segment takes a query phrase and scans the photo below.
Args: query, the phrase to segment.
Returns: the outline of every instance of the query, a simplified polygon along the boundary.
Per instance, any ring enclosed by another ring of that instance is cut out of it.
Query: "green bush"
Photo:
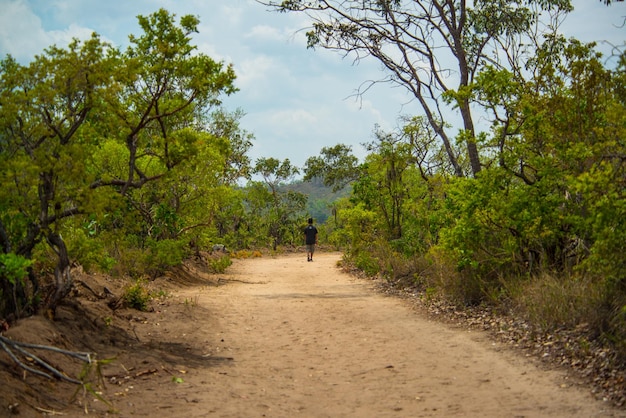
[[[7,280],[10,284],[15,285],[23,280],[28,275],[28,267],[32,265],[33,262],[21,256],[11,253],[5,254],[0,252],[0,279]]]
[[[32,299],[28,296],[24,290],[24,279],[28,274],[28,268],[32,265],[32,261],[18,255],[11,253],[4,254],[0,252],[0,317],[4,317],[8,314],[15,314],[19,316],[23,308],[28,305],[33,303]]]
[[[208,268],[211,273],[223,273],[231,264],[232,266],[232,261],[228,255],[223,255],[218,258],[210,259],[208,261]]]
[[[380,267],[376,259],[369,253],[364,251],[358,253],[354,258],[354,262],[355,266],[369,276],[373,276],[377,275],[380,271]]]
[[[147,311],[149,302],[152,298],[150,293],[147,289],[145,281],[141,280],[137,280],[136,282],[125,289],[123,296],[124,300],[129,307],[142,311]]]
[[[164,240],[150,240],[147,244],[148,250],[145,256],[145,271],[149,273],[152,277],[156,277],[164,273],[168,268],[181,265],[182,262],[186,254],[184,250],[186,243],[181,240],[166,239]]]
[[[89,236],[89,231],[82,228],[69,228],[66,234],[68,249],[71,259],[81,265],[86,272],[89,272],[96,268],[104,272],[109,272],[115,263],[115,259],[109,256],[105,247],[105,241],[101,238]]]

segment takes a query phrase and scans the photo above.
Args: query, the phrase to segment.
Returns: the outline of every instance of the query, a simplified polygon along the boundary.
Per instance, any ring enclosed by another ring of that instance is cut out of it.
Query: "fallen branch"
[[[76,358],[86,363],[92,364],[92,358],[90,353],[69,351],[55,347],[35,344],[25,343],[12,340],[0,334],[0,346],[9,356],[15,363],[25,370],[37,375],[51,379],[55,376],[60,379],[77,384],[83,384],[83,382],[67,376],[37,356],[26,350],[26,348],[44,350],[59,353]],[[30,367],[20,360],[13,350],[18,352],[25,357],[31,359],[49,372],[49,373]]]
[[[65,413],[53,411],[54,410],[49,410],[35,406],[34,408],[41,412],[42,412],[47,415],[66,415]]]
[[[99,299],[105,299],[110,295],[114,297],[113,293],[106,287],[103,288],[103,292],[101,293],[97,292],[93,289],[86,283],[85,282],[80,280],[76,280],[75,283],[82,286],[86,289],[90,291],[93,295]]]

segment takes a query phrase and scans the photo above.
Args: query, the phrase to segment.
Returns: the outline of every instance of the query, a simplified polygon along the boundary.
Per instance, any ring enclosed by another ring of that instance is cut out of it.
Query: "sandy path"
[[[236,261],[225,278],[228,282],[218,287],[187,288],[178,295],[193,304],[187,325],[179,330],[181,338],[201,345],[197,365],[180,364],[186,373],[181,384],[172,384],[169,378],[141,395],[152,407],[133,411],[132,416],[241,417],[452,417],[591,417],[620,416],[602,403],[594,400],[586,390],[570,385],[563,374],[538,369],[530,363],[493,343],[480,333],[453,329],[421,317],[403,301],[376,293],[367,282],[353,278],[337,269],[338,254],[316,254],[316,260],[310,264],[303,254]]]

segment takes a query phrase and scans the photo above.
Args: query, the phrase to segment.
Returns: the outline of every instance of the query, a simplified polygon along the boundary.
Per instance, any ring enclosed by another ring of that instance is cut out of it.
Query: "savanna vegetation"
[[[299,171],[287,161],[265,158],[252,165],[247,154],[254,136],[239,127],[242,110],[229,110],[220,105],[222,97],[235,93],[233,68],[196,51],[190,37],[197,30],[198,18],[191,16],[176,17],[163,9],[151,15],[138,17],[143,34],[130,36],[130,45],[125,51],[104,43],[96,33],[86,41],[76,40],[66,48],[52,46],[25,66],[8,56],[0,62],[0,247],[0,317],[10,320],[43,311],[53,317],[56,305],[68,295],[73,284],[71,268],[79,264],[87,271],[99,271],[136,280],[153,278],[190,257],[210,250],[215,243],[238,249],[293,244],[302,222],[306,199],[303,194],[278,189],[279,183],[289,181]],[[256,172],[261,180],[240,187],[238,182],[248,180]]]
[[[626,259],[622,253],[626,235],[626,54],[617,45],[612,56],[602,56],[595,46],[559,36],[558,24],[571,8],[569,0],[475,1],[471,8],[462,1],[338,1],[306,2],[291,0],[267,4],[283,12],[308,13],[314,23],[308,34],[309,45],[380,60],[387,72],[384,80],[408,90],[420,108],[412,115],[399,117],[399,129],[387,132],[376,127],[363,162],[353,155],[351,146],[339,144],[308,160],[303,168],[270,157],[251,162],[247,154],[255,137],[238,126],[243,111],[223,109],[220,98],[236,93],[234,69],[194,50],[190,35],[197,31],[198,19],[187,15],[179,19],[164,10],[138,18],[144,33],[130,36],[130,46],[124,51],[103,42],[98,35],[62,48],[51,46],[26,66],[7,56],[0,63],[0,318],[11,319],[46,311],[51,316],[73,287],[71,268],[76,265],[137,281],[153,278],[220,243],[231,249],[279,248],[301,244],[301,223],[310,213],[323,222],[320,235],[329,244],[344,250],[346,260],[369,274],[419,288],[463,306],[487,304],[526,318],[541,330],[584,326],[587,338],[613,346],[626,359]],[[293,182],[302,169],[304,182]],[[321,193],[311,200],[311,187]]]
[[[462,2],[393,1],[277,1],[264,4],[282,12],[307,14],[313,23],[307,34],[310,47],[337,50],[357,59],[377,59],[387,71],[383,81],[408,90],[421,110],[414,116],[401,116],[398,129],[388,132],[375,128],[366,159],[360,163],[346,144],[328,148],[306,162],[305,178],[323,178],[326,185],[339,188],[351,183],[351,196],[335,202],[336,213],[325,226],[331,243],[344,248],[347,260],[368,273],[385,276],[390,282],[421,288],[428,295],[439,295],[459,306],[489,305],[529,321],[539,333],[563,329],[585,329],[584,341],[599,341],[618,350],[622,362],[626,357],[626,259],[622,251],[626,236],[626,141],[626,57],[623,46],[616,45],[611,55],[601,55],[594,43],[586,44],[559,35],[558,25],[571,9],[570,1],[475,1],[471,7]]]

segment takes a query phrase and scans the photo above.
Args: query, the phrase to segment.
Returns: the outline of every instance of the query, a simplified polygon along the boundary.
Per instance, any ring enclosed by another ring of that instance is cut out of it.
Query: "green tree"
[[[160,239],[176,239],[183,228],[192,224],[181,211],[181,200],[193,201],[192,185],[181,185],[186,176],[194,175],[195,185],[226,172],[226,158],[246,149],[244,142],[235,153],[226,139],[199,133],[208,122],[209,109],[220,105],[219,95],[234,93],[234,71],[204,55],[195,53],[189,39],[199,23],[195,17],[184,15],[177,26],[173,16],[163,9],[147,17],[138,18],[145,35],[131,38],[131,46],[124,54],[101,42],[97,34],[85,42],[73,41],[66,50],[52,46],[25,68],[8,57],[0,63],[0,148],[2,190],[0,227],[3,251],[32,259],[36,248],[45,253],[43,243],[53,250],[56,258],[54,292],[48,296],[47,307],[53,312],[58,302],[67,295],[72,284],[68,246],[61,232],[81,225],[71,218],[91,216],[96,218],[97,231],[123,228],[144,240],[148,230]],[[171,190],[152,188],[150,198],[138,190],[155,181],[170,182]],[[31,271],[32,293],[37,294],[40,288],[37,276]],[[200,170],[199,157],[207,158]]]
[[[213,114],[210,123],[207,127],[208,132],[216,138],[226,139],[229,144],[226,157],[226,163],[224,168],[224,172],[221,177],[224,184],[232,185],[242,178],[249,179],[250,175],[251,161],[247,154],[251,147],[254,137],[252,134],[242,129],[239,122],[244,115],[243,111],[239,110],[228,112],[219,107]]]
[[[555,37],[549,41],[528,64],[534,75],[532,81],[520,82],[510,72],[488,68],[476,78],[475,91],[478,100],[494,115],[492,133],[484,142],[493,150],[493,164],[472,181],[456,181],[448,190],[448,207],[454,221],[442,230],[442,244],[450,253],[465,281],[476,283],[471,300],[479,300],[496,291],[510,278],[536,276],[547,273],[554,274],[563,280],[583,274],[598,280],[600,289],[606,285],[611,307],[619,312],[624,303],[623,292],[613,285],[623,282],[623,259],[616,243],[624,238],[623,228],[619,220],[623,218],[624,146],[622,142],[624,121],[624,66],[609,70],[603,65],[602,56],[590,45]]]
[[[106,96],[108,118],[103,117],[106,131],[110,137],[124,143],[128,152],[128,167],[124,177],[109,180],[101,179],[98,185],[106,184],[120,186],[120,194],[124,194],[131,188],[139,188],[147,182],[157,179],[192,155],[195,150],[177,142],[187,138],[183,135],[174,135],[178,131],[186,128],[199,129],[210,108],[220,104],[220,94],[233,94],[236,90],[233,84],[235,77],[232,66],[227,67],[203,54],[194,53],[195,48],[191,43],[191,34],[197,31],[198,19],[192,16],[183,16],[178,27],[175,22],[175,16],[162,9],[147,17],[139,16],[139,22],[145,34],[139,37],[130,36],[131,45],[121,58],[115,73],[116,79],[111,94]],[[151,166],[151,161],[162,165],[148,176],[144,167]]]
[[[306,14],[312,21],[312,28],[307,34],[309,47],[321,47],[353,55],[357,61],[366,57],[372,57],[379,61],[387,71],[388,76],[381,81],[394,83],[404,88],[415,98],[432,129],[442,142],[450,163],[458,176],[465,175],[464,158],[454,150],[452,129],[456,129],[446,124],[451,110],[456,109],[461,120],[462,131],[459,137],[465,148],[465,159],[469,164],[471,174],[476,175],[481,169],[480,153],[471,98],[466,92],[474,78],[486,63],[510,69],[521,76],[524,59],[522,45],[540,38],[535,32],[537,19],[543,14],[534,12],[534,6],[556,14],[572,9],[568,0],[530,1],[475,1],[471,7],[464,1],[421,0],[406,2],[394,0],[334,1],[279,0],[259,2],[279,11]],[[557,25],[546,25],[547,29]]]
[[[338,144],[332,147],[324,147],[321,151],[321,155],[308,158],[305,163],[304,174],[304,181],[310,181],[317,178],[321,178],[325,186],[332,187],[334,192],[343,188],[353,181],[358,179],[361,174],[359,169],[358,158],[352,154],[352,148],[344,144]]]
[[[579,189],[578,179],[594,177],[607,167],[613,169],[623,154],[623,150],[617,138],[621,137],[619,111],[625,105],[618,94],[623,88],[623,66],[613,71],[603,67],[600,56],[591,45],[583,45],[576,41],[567,42],[561,38],[553,38],[529,64],[536,76],[532,83],[519,83],[509,73],[489,68],[477,78],[478,98],[494,115],[493,135],[488,143],[492,146],[499,166],[514,178],[506,181],[507,186],[522,190],[517,198],[527,197],[518,203],[518,210],[509,214],[509,219],[515,219],[517,213],[541,208],[542,216],[538,212],[530,218],[545,220],[544,231],[533,230],[529,225],[508,226],[520,236],[531,231],[524,246],[529,247],[550,266],[560,269],[571,263],[572,256],[577,259],[575,264],[585,257],[583,248],[593,245],[594,237],[585,220],[594,213],[589,207],[598,199],[586,197]],[[594,184],[595,193],[607,193],[620,178],[620,169],[603,182]],[[580,242],[576,256],[566,249],[573,242]],[[543,236],[544,240],[536,240],[533,236]],[[558,219],[548,213],[560,214]],[[532,240],[536,245],[527,244]]]
[[[272,247],[275,251],[278,246],[283,244],[288,237],[293,245],[299,233],[299,219],[306,204],[306,196],[301,193],[292,191],[281,192],[280,186],[291,179],[300,172],[298,168],[292,165],[288,159],[281,161],[274,158],[259,158],[256,163],[253,172],[263,178],[262,187],[257,196],[261,196],[260,202],[264,203],[266,216],[265,223],[267,227],[268,235],[272,240]],[[259,189],[258,185],[253,187]]]
[[[192,16],[183,16],[177,26],[175,16],[162,9],[147,17],[139,16],[139,22],[144,32],[141,37],[130,36],[131,45],[120,57],[120,70],[113,90],[106,98],[107,117],[103,115],[101,125],[121,159],[106,159],[113,166],[99,181],[98,186],[108,185],[116,188],[136,216],[128,218],[126,211],[117,212],[120,217],[110,220],[125,226],[120,245],[130,245],[148,251],[145,268],[160,258],[152,254],[159,248],[167,248],[158,241],[170,241],[170,247],[182,248],[188,242],[193,247],[207,243],[216,233],[204,230],[213,226],[223,189],[245,170],[246,160],[244,154],[249,146],[248,138],[238,137],[237,116],[219,109],[221,95],[233,93],[235,76],[232,68],[196,52],[191,42],[191,34],[197,31],[198,19]],[[180,263],[186,252],[179,250],[180,257],[170,259],[168,264],[155,267],[153,274],[157,274],[169,264]]]
[[[87,122],[90,114],[99,104],[99,90],[107,88],[110,60],[105,53],[105,46],[96,35],[83,43],[74,40],[66,51],[52,46],[26,67],[19,65],[10,57],[2,61],[0,68],[0,130],[2,167],[1,172],[3,209],[0,220],[4,250],[31,259],[36,245],[43,241],[55,252],[57,261],[54,271],[55,289],[48,302],[51,309],[69,292],[71,284],[70,263],[66,244],[61,234],[63,224],[68,218],[85,212],[95,203],[89,183],[93,178],[86,168],[87,157],[94,147],[94,133]],[[40,287],[37,277],[31,272],[30,277],[34,291],[38,292]]]
[[[403,136],[392,133],[387,133],[377,129],[375,133],[376,141],[368,145],[370,154],[366,160],[367,176],[358,181],[354,186],[355,196],[368,203],[369,208],[376,208],[384,221],[386,233],[389,239],[399,239],[402,235],[402,229],[404,202],[408,194],[407,185],[405,181],[405,172],[412,164],[409,144],[405,141]]]

